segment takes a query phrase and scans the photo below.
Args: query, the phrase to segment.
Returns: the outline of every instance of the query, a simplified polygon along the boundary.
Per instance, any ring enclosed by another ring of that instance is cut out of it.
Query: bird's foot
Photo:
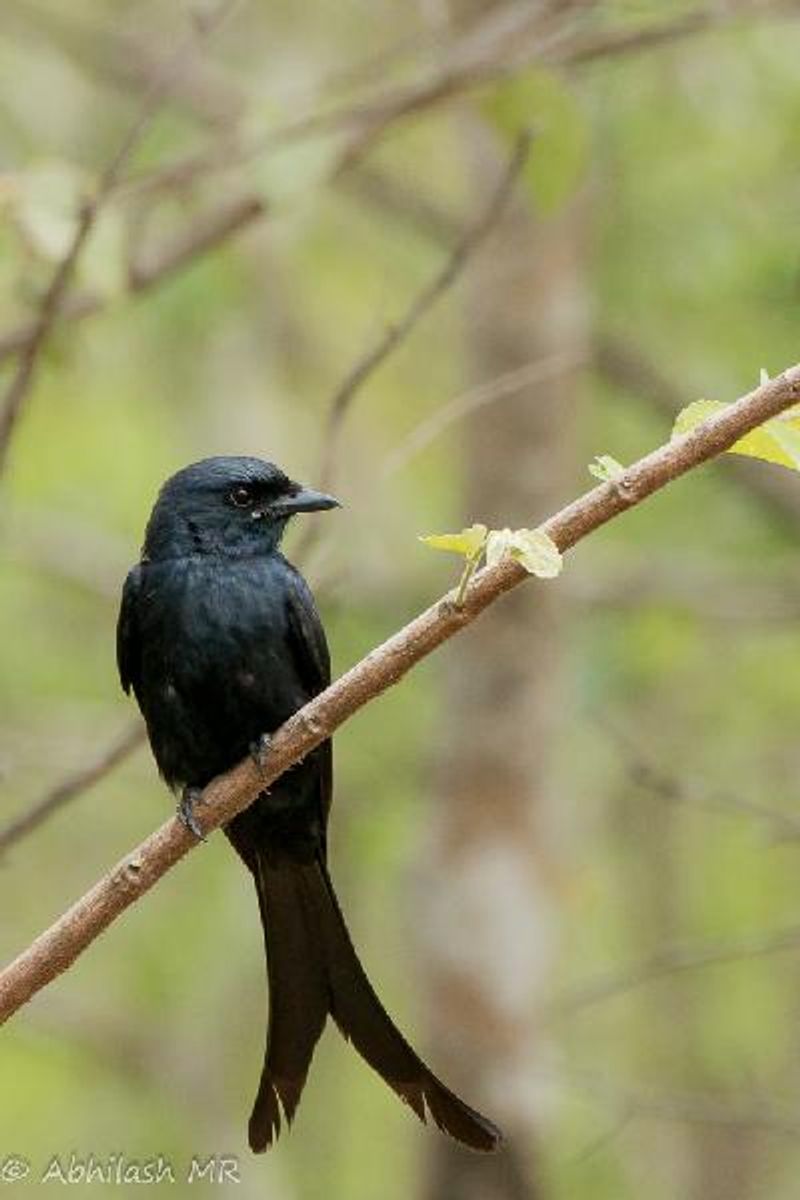
[[[250,744],[249,750],[251,758],[258,769],[262,772],[266,765],[268,756],[272,741],[271,735],[265,733],[260,735],[258,739]]]
[[[203,841],[207,840],[197,820],[195,813],[195,806],[203,802],[203,796],[202,789],[188,786],[183,789],[177,808],[177,816],[181,821],[198,839]]]

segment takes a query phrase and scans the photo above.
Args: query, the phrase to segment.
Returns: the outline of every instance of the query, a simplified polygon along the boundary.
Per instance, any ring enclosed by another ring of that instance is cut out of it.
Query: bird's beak
[[[328,510],[333,508],[340,507],[340,502],[332,496],[306,487],[300,487],[298,491],[280,499],[270,506],[271,513],[281,516],[290,516],[298,513]]]

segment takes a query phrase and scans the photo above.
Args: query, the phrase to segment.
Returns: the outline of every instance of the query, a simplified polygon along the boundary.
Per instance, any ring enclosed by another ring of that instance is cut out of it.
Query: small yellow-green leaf
[[[486,566],[493,567],[504,555],[510,551],[513,535],[509,527],[504,529],[490,531],[486,543]]]
[[[690,431],[707,419],[723,410],[726,406],[720,402],[701,399],[691,403],[680,411],[677,416],[673,427],[672,436],[674,438]]]
[[[598,455],[588,466],[589,473],[594,477],[603,482],[612,482],[620,477],[624,472],[625,467],[610,455]]]
[[[493,566],[507,555],[519,562],[526,570],[540,578],[553,578],[559,574],[563,564],[560,552],[551,538],[540,529],[521,529],[513,531],[506,528],[501,530],[491,531],[488,536],[486,548],[486,562],[489,567]]]
[[[784,466],[791,469],[800,470],[800,415],[796,409],[791,409],[784,414],[771,420],[751,431],[733,445],[729,452]],[[719,402],[700,400],[689,405],[678,414],[673,431],[673,437],[686,433],[728,406]]]
[[[419,540],[434,549],[461,554],[466,558],[474,558],[480,553],[486,541],[488,531],[485,525],[476,523],[458,533],[421,536]]]
[[[790,461],[790,465],[796,470],[800,470],[800,423],[797,419],[791,420],[776,418],[767,423],[763,428],[773,440]]]
[[[540,578],[553,578],[559,575],[562,569],[563,561],[560,551],[551,538],[540,529],[529,530],[522,529],[514,532],[512,536],[511,554],[526,570]]]

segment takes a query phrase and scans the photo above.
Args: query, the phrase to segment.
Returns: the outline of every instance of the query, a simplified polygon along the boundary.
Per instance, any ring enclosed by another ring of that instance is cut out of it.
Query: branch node
[[[633,505],[638,502],[639,496],[635,481],[628,475],[624,473],[610,482],[613,491],[624,504],[629,505]]]
[[[312,737],[319,737],[323,736],[325,731],[322,723],[318,717],[313,714],[302,713],[302,724]]]

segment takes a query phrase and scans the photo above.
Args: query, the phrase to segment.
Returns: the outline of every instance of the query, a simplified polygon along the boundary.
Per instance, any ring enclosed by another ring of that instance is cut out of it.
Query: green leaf
[[[753,430],[735,443],[728,452],[765,461],[800,471],[800,413],[794,408]],[[689,432],[708,418],[725,409],[727,405],[716,401],[699,400],[689,405],[678,414],[673,430],[673,437]]]
[[[619,478],[624,472],[625,468],[615,459],[612,456],[603,454],[597,456],[588,466],[588,470],[591,475],[602,482],[612,482]]]
[[[474,558],[480,553],[486,542],[488,529],[484,524],[476,523],[458,533],[420,536],[419,540],[434,549],[460,554],[466,558]]]
[[[673,426],[672,437],[674,438],[688,432],[710,417],[723,410],[726,406],[720,402],[700,399],[689,404],[678,413]]]
[[[511,549],[512,556],[530,573],[540,578],[553,578],[559,575],[563,566],[563,560],[560,551],[551,538],[540,529],[529,530],[523,529],[515,532]]]
[[[587,120],[571,85],[556,71],[537,68],[503,82],[494,87],[484,104],[486,115],[509,140],[514,140],[523,129],[532,129],[535,137],[524,178],[539,210],[546,213],[555,210],[571,195],[578,183],[586,161],[588,141]]]
[[[501,530],[492,530],[488,535],[486,546],[486,565],[493,568],[506,554],[510,553],[513,535],[509,527]]]
[[[562,571],[563,561],[560,551],[550,537],[540,529],[521,529],[514,531],[507,529],[489,532],[486,548],[486,563],[490,568],[507,555],[519,562],[528,572],[542,578],[554,578]]]

